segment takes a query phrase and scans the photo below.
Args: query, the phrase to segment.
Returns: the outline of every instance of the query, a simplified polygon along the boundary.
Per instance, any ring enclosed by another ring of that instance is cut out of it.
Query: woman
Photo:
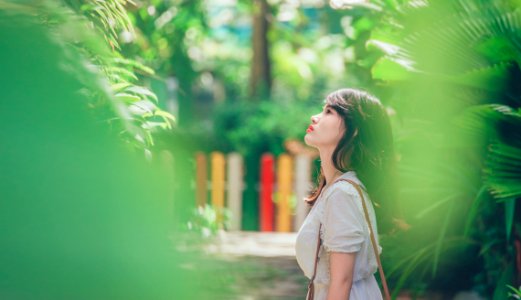
[[[396,194],[394,182],[394,157],[391,128],[386,111],[378,99],[363,91],[352,89],[342,89],[327,95],[322,112],[311,117],[312,124],[308,128],[305,140],[307,145],[317,148],[320,154],[321,166],[318,186],[306,201],[312,207],[297,235],[296,252],[297,261],[306,276],[312,278],[314,269],[320,223],[321,225],[320,235],[321,243],[314,284],[314,300],[348,299],[353,300],[376,300],[383,298],[374,275],[378,267],[371,243],[369,229],[364,214],[360,195],[350,182],[336,180],[349,179],[357,183],[362,189],[377,243],[377,249],[381,253],[382,249],[378,243],[376,216],[371,200],[381,203],[392,203]]]

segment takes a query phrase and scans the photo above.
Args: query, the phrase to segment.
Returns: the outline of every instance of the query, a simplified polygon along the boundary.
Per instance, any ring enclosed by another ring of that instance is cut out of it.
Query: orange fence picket
[[[221,228],[222,227],[224,207],[225,181],[225,159],[223,154],[219,152],[211,152],[211,168],[212,166],[211,175],[212,173],[211,182],[211,194],[212,204],[216,211],[217,215],[217,222]]]
[[[292,195],[292,168],[293,162],[291,157],[287,154],[281,154],[278,159],[277,168],[277,183],[278,187],[277,196],[277,228],[276,228],[278,232],[291,232],[291,219],[290,198]]]

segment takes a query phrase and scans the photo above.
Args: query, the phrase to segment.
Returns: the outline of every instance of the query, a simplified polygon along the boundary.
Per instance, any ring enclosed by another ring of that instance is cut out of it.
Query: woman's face
[[[335,148],[342,137],[345,131],[344,123],[340,115],[333,109],[326,104],[323,108],[322,112],[311,117],[311,123],[306,132],[307,133],[304,138],[306,145],[320,149]]]

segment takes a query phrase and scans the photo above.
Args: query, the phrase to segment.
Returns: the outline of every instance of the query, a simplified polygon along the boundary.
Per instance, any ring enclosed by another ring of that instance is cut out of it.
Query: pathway
[[[208,299],[239,300],[304,300],[306,295],[307,279],[303,274],[296,261],[294,247],[297,233],[270,233],[243,231],[237,232],[220,232],[215,242],[207,246],[205,251],[219,263],[213,266],[216,277],[221,279],[222,286],[228,286],[228,290],[219,292],[212,291]],[[442,293],[432,293],[417,300],[482,300],[473,293],[461,292],[456,295],[447,296]],[[413,299],[404,292],[397,300],[408,300]]]
[[[232,287],[236,299],[245,300],[283,299],[288,300],[301,300],[306,298],[307,279],[301,271],[296,261],[294,248],[296,233],[266,233],[242,231],[240,232],[224,232],[219,235],[218,242],[207,247],[207,251],[214,257],[223,262],[228,264],[230,272],[236,280]]]

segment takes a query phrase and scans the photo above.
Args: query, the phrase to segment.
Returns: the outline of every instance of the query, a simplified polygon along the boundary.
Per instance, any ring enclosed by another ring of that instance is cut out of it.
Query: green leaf
[[[453,199],[460,195],[449,195],[449,196],[442,199],[433,203],[433,204],[424,209],[418,213],[417,213],[415,217],[416,219],[420,219],[424,217],[427,214],[439,206]]]
[[[141,98],[131,94],[123,93],[117,93],[115,96],[117,99],[122,101],[125,103],[133,103],[141,100]]]
[[[127,82],[122,82],[120,83],[112,84],[111,87],[114,92],[119,92],[130,86],[131,84]]]
[[[157,102],[158,100],[157,96],[152,92],[146,88],[138,86],[132,86],[128,88],[125,90],[132,92],[141,96],[144,98],[148,97]]]
[[[366,42],[366,47],[368,50],[377,49],[389,56],[392,56],[398,54],[400,50],[399,46],[379,40],[375,39],[371,39]]]
[[[437,240],[434,252],[434,259],[432,265],[432,276],[434,277],[436,274],[439,262],[439,258],[441,254],[443,243],[444,245],[445,239],[445,238],[448,226],[450,222],[450,216],[451,216],[454,209],[454,205],[455,201],[452,201],[446,213],[444,221],[442,225],[442,227]]]
[[[120,64],[137,69],[149,75],[153,75],[155,74],[154,70],[137,61],[120,57],[114,59],[114,62]]]
[[[332,8],[339,9],[346,9],[361,8],[371,10],[378,12],[381,12],[383,9],[383,7],[374,3],[370,3],[365,1],[363,2],[354,2],[342,5],[341,7],[334,7]]]
[[[511,107],[495,104],[487,104],[485,105],[474,105],[466,109],[453,119],[454,124],[463,129],[469,134],[475,135],[481,137],[491,137],[495,139],[497,138],[497,127],[498,123],[504,116],[504,114],[512,111]]]
[[[520,59],[519,55],[520,55],[519,51],[515,47],[509,37],[505,36],[496,36],[482,41],[476,46],[476,50],[480,53],[485,56],[494,63],[502,62],[507,61],[515,61]]]
[[[105,72],[110,75],[114,75],[113,74],[121,76],[124,78],[125,78],[128,80],[138,80],[137,76],[131,71],[128,70],[124,68],[113,66],[107,66],[109,67],[105,67]]]
[[[520,289],[516,289],[516,288],[512,286],[507,284],[506,286],[515,294],[513,295],[520,296],[521,296],[521,291]]]
[[[521,197],[521,149],[519,148],[504,144],[500,142],[496,142],[489,146],[489,154],[485,162],[486,167],[485,167],[484,172],[485,182],[494,197],[499,200],[512,197],[517,198]]]
[[[163,129],[170,129],[169,124],[170,123],[164,122],[158,122],[150,121],[146,121],[140,126],[144,129],[149,130],[153,130],[158,127],[162,128]]]
[[[508,292],[507,285],[513,281],[514,273],[514,264],[512,263],[507,265],[507,266],[502,273],[500,278],[497,283],[493,296],[493,300],[503,300],[507,298],[508,296]]]
[[[466,218],[464,233],[464,236],[467,237],[470,235],[470,232],[475,219],[479,213],[482,201],[487,192],[486,185],[482,185],[472,203]]]
[[[515,212],[516,198],[510,198],[506,200],[505,201],[505,222],[506,228],[507,240],[509,240],[511,234],[513,223]]]
[[[386,81],[403,81],[407,80],[412,79],[413,73],[403,65],[396,62],[387,57],[381,57],[375,64],[372,69],[372,75],[374,79],[378,79]]]
[[[132,103],[129,107],[129,111],[134,114],[137,115],[144,117],[153,116],[155,109],[156,111],[156,106],[151,102],[147,100],[143,100]]]
[[[163,117],[162,118],[166,121],[164,122],[168,123],[168,124],[169,129],[171,124],[172,126],[176,121],[175,117],[171,114],[165,111],[161,110],[157,110],[153,113],[157,116]]]
[[[457,76],[453,76],[451,80],[457,83],[467,86],[476,88],[483,89],[490,91],[502,91],[505,87],[509,78],[509,74],[508,70],[512,65],[509,63],[500,63],[494,65],[478,68]]]

